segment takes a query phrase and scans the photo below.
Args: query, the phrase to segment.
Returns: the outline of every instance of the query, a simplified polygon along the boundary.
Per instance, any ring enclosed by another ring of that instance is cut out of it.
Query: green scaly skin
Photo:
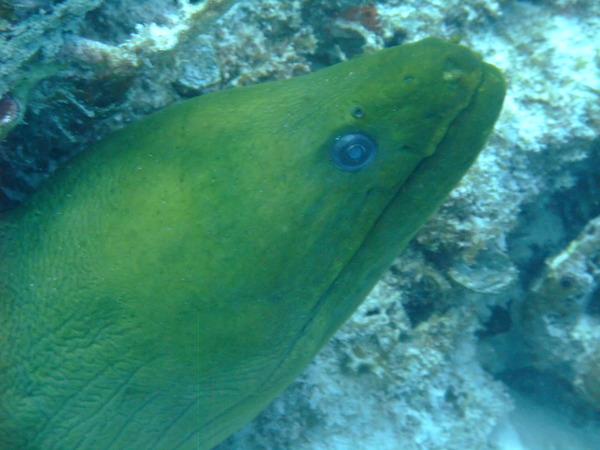
[[[500,111],[505,89],[501,73],[465,47],[430,38],[416,43],[388,49],[301,77],[210,94],[171,106],[115,133],[68,163],[26,204],[1,218],[0,250],[0,449],[209,449],[250,420],[295,378],[334,332],[356,308],[402,248],[457,183],[480,151]],[[356,172],[341,171],[331,159],[330,149],[336,137],[349,132],[364,132],[377,141],[378,154],[370,165]]]

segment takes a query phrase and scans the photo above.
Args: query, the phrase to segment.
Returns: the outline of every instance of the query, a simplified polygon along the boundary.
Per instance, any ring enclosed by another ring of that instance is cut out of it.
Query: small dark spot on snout
[[[352,110],[352,116],[356,118],[361,118],[364,116],[364,112],[362,108],[359,106],[355,106]]]

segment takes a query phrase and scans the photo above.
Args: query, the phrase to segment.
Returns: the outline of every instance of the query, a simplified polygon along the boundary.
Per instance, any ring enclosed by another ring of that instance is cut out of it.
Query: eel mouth
[[[306,335],[322,337],[315,346],[315,353],[354,311],[427,219],[440,205],[469,168],[480,152],[500,112],[505,92],[504,80],[500,71],[493,66],[482,62],[481,78],[470,99],[449,124],[448,130],[439,143],[435,152],[421,161],[410,176],[398,186],[396,191],[356,248],[352,256],[315,303],[310,314],[310,318],[299,332],[298,337],[287,349],[290,358],[299,351]],[[331,321],[316,321],[315,318],[323,315],[336,318]],[[283,360],[274,370],[269,380],[274,377],[283,364]]]
[[[395,194],[391,198],[345,265],[316,302],[305,325],[298,333],[298,337],[289,347],[288,356],[297,353],[305,335],[322,335],[315,352],[321,347],[358,307],[384,273],[433,212],[439,207],[474,162],[484,145],[501,110],[505,92],[505,83],[502,73],[492,65],[481,62],[481,78],[470,99],[450,123],[435,152],[421,161],[410,176],[398,186]],[[336,318],[332,321],[316,322],[315,318],[322,315]],[[284,362],[273,370],[273,377]]]
[[[315,305],[311,317],[302,332],[313,326],[314,317],[321,314],[327,314],[338,319],[323,331],[324,343],[354,311],[424,223],[444,201],[450,192],[459,182],[480,153],[501,111],[506,89],[504,77],[496,67],[481,61],[481,78],[470,99],[451,121],[435,152],[421,161],[410,176],[399,186],[348,261]]]

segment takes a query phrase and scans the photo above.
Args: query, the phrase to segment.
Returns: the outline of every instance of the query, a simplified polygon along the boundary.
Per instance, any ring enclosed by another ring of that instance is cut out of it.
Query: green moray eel
[[[64,165],[25,205],[3,215],[0,227],[0,439],[1,449],[208,449],[254,417],[295,378],[340,325],[348,318],[414,233],[459,180],[479,153],[499,114],[505,90],[502,74],[469,49],[433,37],[416,43],[383,50],[297,78],[213,93],[180,103],[153,114],[110,136]]]

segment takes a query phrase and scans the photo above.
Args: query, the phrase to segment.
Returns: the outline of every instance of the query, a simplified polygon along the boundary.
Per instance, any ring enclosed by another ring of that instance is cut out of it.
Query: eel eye
[[[332,159],[338,168],[345,171],[357,171],[369,165],[373,160],[377,151],[377,143],[370,137],[363,133],[349,133],[336,138],[332,147]]]

